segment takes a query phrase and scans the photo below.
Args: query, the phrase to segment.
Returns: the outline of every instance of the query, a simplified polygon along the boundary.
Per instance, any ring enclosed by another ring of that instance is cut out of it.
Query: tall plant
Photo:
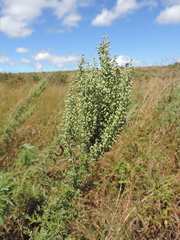
[[[131,66],[123,70],[117,65],[116,58],[110,58],[110,43],[105,37],[98,48],[98,52],[100,63],[100,69],[95,59],[92,65],[85,61],[83,55],[80,62],[78,71],[74,79],[70,82],[68,99],[66,103],[66,108],[63,117],[60,138],[56,141],[62,143],[61,150],[65,149],[62,152],[69,161],[70,165],[67,170],[65,178],[61,183],[59,194],[61,195],[54,201],[50,201],[44,209],[44,215],[39,219],[37,215],[31,222],[41,222],[40,226],[33,230],[33,239],[50,239],[58,238],[65,239],[71,231],[68,224],[69,220],[78,216],[78,211],[75,206],[74,201],[81,196],[81,193],[90,182],[91,166],[97,162],[104,152],[109,151],[126,121],[126,112],[130,97],[132,82],[132,68]]]
[[[110,44],[106,36],[103,40],[98,48],[98,53],[100,64],[100,68],[98,68],[98,63],[94,60],[93,65],[86,62],[83,54],[79,66],[78,73],[71,82],[69,88],[69,94],[63,119],[61,141],[63,143],[65,150],[65,154],[72,164],[72,165],[77,167],[77,161],[84,165],[87,169],[91,163],[95,163],[104,153],[110,150],[118,135],[122,129],[126,121],[126,115],[127,107],[129,103],[132,85],[132,68],[131,63],[128,68],[121,69],[118,65],[115,57],[113,58],[110,57]]]

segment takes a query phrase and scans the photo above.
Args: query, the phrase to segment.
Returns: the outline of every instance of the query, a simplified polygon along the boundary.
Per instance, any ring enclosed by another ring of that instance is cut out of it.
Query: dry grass
[[[18,85],[5,84],[0,82],[0,101],[1,105],[0,110],[1,121],[5,121],[11,114],[14,110],[27,96],[35,84],[36,83],[29,82],[23,83],[20,85],[16,84]]]
[[[33,145],[40,147],[44,146],[45,147],[48,143],[51,140],[58,134],[58,130],[60,123],[60,122],[64,107],[64,102],[67,97],[67,84],[63,84],[59,86],[55,85],[49,85],[47,88],[36,101],[36,112],[27,120],[25,124],[24,124],[19,128],[17,132],[19,136],[25,136],[26,134],[26,141],[27,141]]]
[[[132,98],[132,103],[128,115],[128,121],[125,128],[117,140],[112,150],[105,154],[93,171],[92,177],[93,185],[85,191],[83,197],[77,200],[77,204],[80,214],[77,219],[71,219],[70,224],[72,233],[68,239],[87,240],[147,240],[145,239],[161,240],[180,239],[180,190],[179,183],[180,179],[179,146],[179,127],[176,122],[172,123],[164,117],[166,112],[169,111],[168,104],[172,104],[169,97],[180,82],[180,71],[179,66],[169,66],[165,67],[159,67],[141,68],[135,69],[135,75]],[[57,135],[64,106],[64,101],[67,96],[67,84],[62,84],[58,86],[54,84],[50,84],[36,102],[37,107],[35,112],[23,125],[19,127],[14,137],[15,145],[20,146],[24,143],[29,143],[41,149],[45,149]],[[0,83],[0,98],[1,106],[0,115],[4,122],[14,108],[26,97],[31,87],[31,83],[26,82],[19,86],[11,86]],[[58,187],[57,183],[63,170],[67,168],[67,164],[59,159],[57,163],[44,161],[42,164],[47,164],[46,174],[47,180],[52,186],[50,191],[55,194],[58,194]],[[161,101],[164,102],[166,97],[169,98],[166,103],[164,108],[160,109],[156,108]],[[69,72],[70,76],[75,72]],[[13,157],[10,152],[9,156]],[[16,150],[19,151],[17,146]]]
[[[97,186],[85,195],[80,205],[83,217],[77,221],[74,227],[76,230],[74,234],[79,240],[84,235],[88,239],[98,240],[101,239],[105,240],[148,239],[180,239],[180,190],[178,183],[180,178],[179,147],[179,137],[178,133],[179,126],[165,129],[161,123],[163,112],[158,111],[156,107],[158,103],[165,97],[170,95],[173,87],[180,83],[180,78],[167,79],[163,80],[159,77],[150,77],[148,81],[140,81],[137,75],[134,84],[133,101],[137,102],[138,92],[141,92],[135,112],[134,116],[122,133],[111,151],[104,156],[101,160],[94,176],[94,181]],[[148,70],[145,74],[151,74],[152,69]]]

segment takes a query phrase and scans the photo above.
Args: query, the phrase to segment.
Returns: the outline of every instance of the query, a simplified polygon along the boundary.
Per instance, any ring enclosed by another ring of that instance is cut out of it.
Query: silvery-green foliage
[[[121,69],[118,65],[115,57],[111,58],[109,53],[110,47],[110,43],[105,36],[98,49],[98,54],[100,63],[100,67],[98,70],[98,65],[95,59],[92,65],[86,62],[83,54],[79,66],[78,72],[75,77],[71,82],[69,88],[69,93],[65,112],[63,118],[62,133],[61,140],[65,148],[65,152],[72,163],[78,160],[84,161],[86,164],[97,160],[105,152],[109,151],[115,141],[116,138],[122,129],[126,121],[126,111],[129,103],[132,85],[132,67]]]

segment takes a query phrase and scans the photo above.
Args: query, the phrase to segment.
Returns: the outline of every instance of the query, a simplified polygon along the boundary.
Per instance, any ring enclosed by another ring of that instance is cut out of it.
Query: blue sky
[[[31,72],[48,71],[71,70],[77,69],[78,63],[83,52],[87,61],[91,61],[93,57],[97,58],[97,47],[103,36],[108,35],[111,43],[111,55],[117,55],[117,63],[122,66],[132,58],[134,66],[165,65],[180,61],[180,0],[0,0],[0,72]]]

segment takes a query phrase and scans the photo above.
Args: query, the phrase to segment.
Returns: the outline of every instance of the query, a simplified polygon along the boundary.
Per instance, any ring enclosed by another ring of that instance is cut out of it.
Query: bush
[[[116,62],[116,58],[110,58],[109,48],[110,50],[110,42],[105,39],[100,43],[100,47],[98,47],[98,54],[101,68],[99,69],[96,61],[91,65],[85,61],[84,56],[82,56],[78,72],[74,79],[70,84],[69,94],[65,112],[63,117],[62,132],[61,140],[65,148],[65,153],[68,158],[73,164],[77,161],[83,162],[87,169],[90,163],[95,162],[106,152],[110,150],[118,135],[126,122],[126,113],[130,98],[132,83],[132,68],[130,63],[129,68],[121,69]]]

